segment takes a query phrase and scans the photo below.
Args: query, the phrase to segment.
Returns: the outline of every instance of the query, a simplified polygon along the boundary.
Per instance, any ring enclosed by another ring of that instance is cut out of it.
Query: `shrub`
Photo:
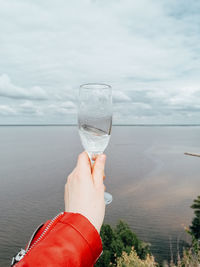
[[[145,243],[138,239],[136,235],[125,222],[119,221],[115,228],[113,228],[107,224],[102,226],[100,235],[102,239],[103,245],[103,253],[102,255],[94,267],[107,267],[111,266],[120,267],[151,267],[160,266],[155,261],[153,256],[150,253],[149,244]],[[183,254],[182,258],[178,253],[176,264],[171,260],[170,265],[165,261],[162,265],[162,267],[200,267],[200,196],[195,199],[191,208],[194,209],[195,216],[192,221],[192,225],[185,231],[191,235],[192,240],[191,245],[183,250]]]
[[[197,199],[194,200],[192,205],[191,207],[194,211],[195,216],[192,221],[192,225],[190,226],[190,230],[192,234],[193,234],[196,239],[200,239],[200,196],[198,196]]]
[[[117,258],[121,257],[122,256],[122,252],[125,252],[128,256],[131,252],[133,247],[136,249],[134,250],[137,254],[139,258],[144,259],[145,259],[148,254],[150,254],[149,245],[150,244],[145,243],[138,239],[138,238],[135,233],[134,234],[126,222],[120,221],[119,222],[114,229],[110,225],[106,224],[102,226],[100,234],[102,239],[103,245],[103,253],[99,260],[98,261],[95,266],[100,267],[117,266]]]
[[[132,246],[129,256],[126,252],[123,252],[121,257],[117,259],[117,267],[152,267],[158,266],[158,264],[154,261],[154,257],[148,254],[147,253],[146,259],[141,260]]]

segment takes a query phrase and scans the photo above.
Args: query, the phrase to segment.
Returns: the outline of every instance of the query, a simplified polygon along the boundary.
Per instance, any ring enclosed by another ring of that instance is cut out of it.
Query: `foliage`
[[[192,205],[191,208],[194,209],[195,218],[192,221],[192,225],[188,228],[185,229],[188,234],[190,235],[192,240],[191,245],[189,248],[184,249],[182,258],[179,258],[177,261],[177,265],[173,265],[175,264],[172,262],[170,263],[169,267],[199,267],[200,265],[200,196],[198,196],[197,199],[194,200]],[[165,266],[168,267],[167,263]]]
[[[186,249],[183,251],[183,255],[182,258],[178,259],[177,264],[175,264],[172,262],[168,265],[167,263],[163,264],[163,267],[199,267],[200,265],[200,251],[196,254],[193,249],[193,247],[189,248],[191,249]]]
[[[199,267],[200,265],[200,251],[199,251],[196,253],[193,248],[192,246],[190,249],[184,250],[183,255],[183,256],[179,265],[176,266],[178,267]]]
[[[103,253],[102,255],[94,267],[107,267],[111,266],[120,267],[156,267],[161,266],[155,262],[154,257],[150,253],[149,245],[139,240],[137,236],[133,233],[128,225],[125,222],[121,221],[113,228],[109,225],[103,225],[100,234],[102,239],[103,245]],[[169,265],[166,261],[162,265],[162,267],[200,267],[200,195],[194,201],[191,207],[194,211],[195,216],[190,227],[185,230],[191,237],[192,241],[189,247],[184,249],[182,257],[178,254],[176,264],[175,264],[172,259]]]
[[[191,234],[193,234],[196,239],[200,239],[200,196],[198,196],[197,199],[195,199],[192,206],[190,207],[195,210],[194,211],[195,216],[192,221],[192,225],[190,226],[190,230]]]
[[[123,221],[119,221],[119,222],[114,229],[110,225],[106,224],[102,226],[100,235],[103,243],[103,253],[99,260],[98,261],[95,266],[98,267],[117,266],[117,258],[121,257],[122,256],[122,252],[125,252],[128,256],[131,252],[133,246],[139,258],[144,259],[145,259],[148,254],[150,254],[149,245],[145,243],[138,239],[136,235],[132,231],[128,225],[124,222]]]
[[[132,248],[129,255],[125,252],[123,252],[121,257],[117,259],[117,267],[131,267],[135,266],[140,267],[154,267],[159,265],[154,261],[154,257],[147,254],[146,259],[143,260],[139,258],[135,250],[134,251],[134,247],[132,247]]]
[[[147,259],[141,260],[139,257],[133,247],[129,255],[125,252],[123,252],[121,257],[117,259],[117,267],[157,267],[160,265],[159,264],[155,262],[154,257],[148,254],[146,258]],[[200,265],[200,249],[197,254],[196,252],[195,254],[193,247],[189,248],[191,249],[185,249],[183,253],[183,256],[177,260],[177,265],[172,262],[168,265],[168,263],[167,262],[163,263],[162,267],[199,267]]]

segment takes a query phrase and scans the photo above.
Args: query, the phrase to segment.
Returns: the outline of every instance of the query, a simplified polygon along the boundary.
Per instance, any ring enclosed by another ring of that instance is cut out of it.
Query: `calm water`
[[[105,222],[115,225],[119,219],[124,219],[142,240],[152,243],[152,252],[160,259],[169,258],[169,238],[175,248],[177,238],[181,240],[188,240],[183,228],[189,224],[193,216],[190,206],[193,200],[200,192],[200,158],[185,156],[183,152],[200,152],[200,127],[136,127],[130,126],[124,127],[114,126],[111,139],[107,152],[106,183],[107,191],[113,193],[113,203],[106,210]],[[63,209],[63,195],[66,178],[75,165],[78,153],[82,151],[77,129],[73,126],[31,126],[21,127],[0,127],[0,236],[0,267],[9,266],[11,257],[17,252],[19,248],[24,247],[35,227],[42,222],[54,216]]]

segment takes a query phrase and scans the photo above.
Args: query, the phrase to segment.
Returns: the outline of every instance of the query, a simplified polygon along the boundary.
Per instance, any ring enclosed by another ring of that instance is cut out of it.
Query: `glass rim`
[[[84,83],[86,84],[81,84],[80,86],[80,90],[81,88],[86,89],[93,90],[97,89],[101,90],[112,89],[111,85],[109,85],[105,83]]]

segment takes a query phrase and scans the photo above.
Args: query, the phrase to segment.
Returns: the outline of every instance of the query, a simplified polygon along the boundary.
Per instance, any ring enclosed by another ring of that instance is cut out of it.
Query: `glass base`
[[[104,196],[105,204],[107,205],[111,203],[113,198],[112,199],[112,195],[110,193],[106,192],[104,192]]]

